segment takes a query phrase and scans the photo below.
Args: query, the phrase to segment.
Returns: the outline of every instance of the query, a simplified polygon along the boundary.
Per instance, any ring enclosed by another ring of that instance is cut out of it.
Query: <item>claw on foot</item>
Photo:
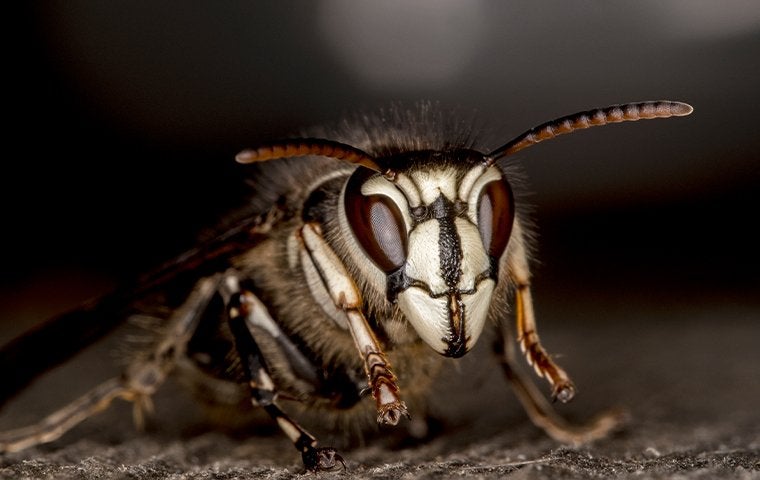
[[[337,452],[334,448],[329,447],[315,448],[311,447],[302,452],[302,457],[304,465],[307,470],[312,472],[327,471],[333,471],[339,468],[346,470],[346,466],[343,458]]]
[[[566,403],[570,401],[574,398],[576,391],[574,384],[571,382],[564,382],[556,385],[552,392],[552,401],[560,400],[562,403]]]
[[[377,420],[379,424],[397,425],[401,417],[404,416],[408,419],[412,419],[404,402],[400,401],[383,405],[378,408],[378,415]]]

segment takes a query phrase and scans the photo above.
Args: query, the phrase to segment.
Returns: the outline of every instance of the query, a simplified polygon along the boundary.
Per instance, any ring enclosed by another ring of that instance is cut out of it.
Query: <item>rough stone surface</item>
[[[559,301],[538,307],[545,319],[540,325],[544,342],[573,375],[580,391],[572,404],[556,406],[569,419],[579,422],[610,406],[626,406],[632,419],[627,426],[609,438],[577,449],[552,442],[528,421],[486,352],[487,345],[463,359],[437,391],[434,413],[442,422],[442,430],[424,442],[397,442],[390,431],[368,437],[364,443],[341,449],[349,471],[326,474],[341,477],[382,479],[435,478],[503,478],[528,479],[597,478],[760,479],[760,381],[760,363],[758,309],[709,301],[693,304],[650,305],[630,299],[618,303],[588,305]],[[303,471],[298,453],[272,427],[251,435],[222,433],[203,421],[192,401],[172,382],[156,398],[156,413],[146,434],[132,429],[129,406],[121,403],[84,423],[54,443],[0,457],[0,479],[100,479],[104,478],[181,479],[314,478]],[[85,356],[70,366],[30,389],[3,413],[1,428],[28,423],[61,402],[74,386],[86,388],[90,371],[81,365],[94,363]],[[340,433],[322,435],[322,445],[340,440]],[[87,353],[99,359],[107,346]],[[583,320],[592,308],[599,320]]]

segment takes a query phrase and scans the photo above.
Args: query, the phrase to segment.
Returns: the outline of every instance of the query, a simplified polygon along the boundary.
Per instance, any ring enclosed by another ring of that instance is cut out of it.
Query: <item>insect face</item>
[[[514,218],[511,188],[497,166],[487,166],[483,155],[469,150],[458,150],[450,152],[410,152],[401,158],[379,159],[380,163],[406,164],[407,168],[397,170],[392,179],[364,168],[358,169],[346,185],[343,201],[346,232],[361,246],[358,262],[369,278],[381,283],[389,301],[396,303],[421,338],[439,354],[459,358],[472,348],[483,330],[498,277],[498,263],[507,246]]]

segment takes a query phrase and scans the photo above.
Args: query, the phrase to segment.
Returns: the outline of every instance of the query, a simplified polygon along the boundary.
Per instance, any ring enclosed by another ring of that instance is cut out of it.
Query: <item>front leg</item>
[[[508,260],[509,274],[516,290],[515,295],[515,312],[517,339],[529,365],[533,366],[537,375],[546,378],[552,386],[552,399],[558,399],[564,403],[569,402],[575,395],[576,390],[574,384],[565,371],[553,361],[541,344],[537,331],[530,286],[530,273],[528,265],[528,258],[521,229],[519,223],[515,222],[515,230],[511,242]]]
[[[302,249],[301,262],[308,262],[319,274],[320,278],[336,307],[345,312],[348,320],[348,327],[360,356],[363,360],[364,368],[375,401],[378,414],[378,423],[396,425],[402,416],[409,417],[406,405],[400,398],[397,379],[392,370],[388,360],[362,312],[362,298],[355,284],[349,275],[345,267],[323,238],[318,223],[306,223],[299,232]]]

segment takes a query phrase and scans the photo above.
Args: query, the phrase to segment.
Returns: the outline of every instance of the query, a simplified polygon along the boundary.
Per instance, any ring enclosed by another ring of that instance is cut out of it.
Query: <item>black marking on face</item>
[[[449,301],[447,307],[448,312],[450,337],[442,339],[448,344],[444,356],[455,358],[463,356],[467,351],[467,339],[465,335],[466,314],[465,306],[457,287],[462,274],[461,266],[463,257],[460,239],[455,224],[455,219],[463,213],[463,209],[459,208],[442,194],[428,207],[429,215],[439,223],[439,247],[440,273],[449,290]]]
[[[489,255],[489,266],[488,277],[492,279],[496,283],[498,283],[499,277],[499,268],[500,258],[495,256]]]
[[[393,303],[397,301],[398,294],[410,287],[413,282],[405,273],[405,266],[401,266],[401,267],[392,272],[387,275],[386,290],[386,295],[388,300]]]
[[[444,353],[445,357],[458,358],[467,353],[467,343],[468,339],[465,335],[465,323],[466,315],[465,306],[459,294],[451,294],[448,306],[450,329],[452,333],[452,337],[442,339],[448,344],[447,349]]]
[[[454,220],[456,217],[454,210],[454,204],[442,195],[438,195],[440,196],[431,204],[429,209],[433,218],[439,222],[439,246],[440,268],[441,275],[450,291],[454,291],[462,274],[461,263],[463,256],[460,240],[455,227]]]

